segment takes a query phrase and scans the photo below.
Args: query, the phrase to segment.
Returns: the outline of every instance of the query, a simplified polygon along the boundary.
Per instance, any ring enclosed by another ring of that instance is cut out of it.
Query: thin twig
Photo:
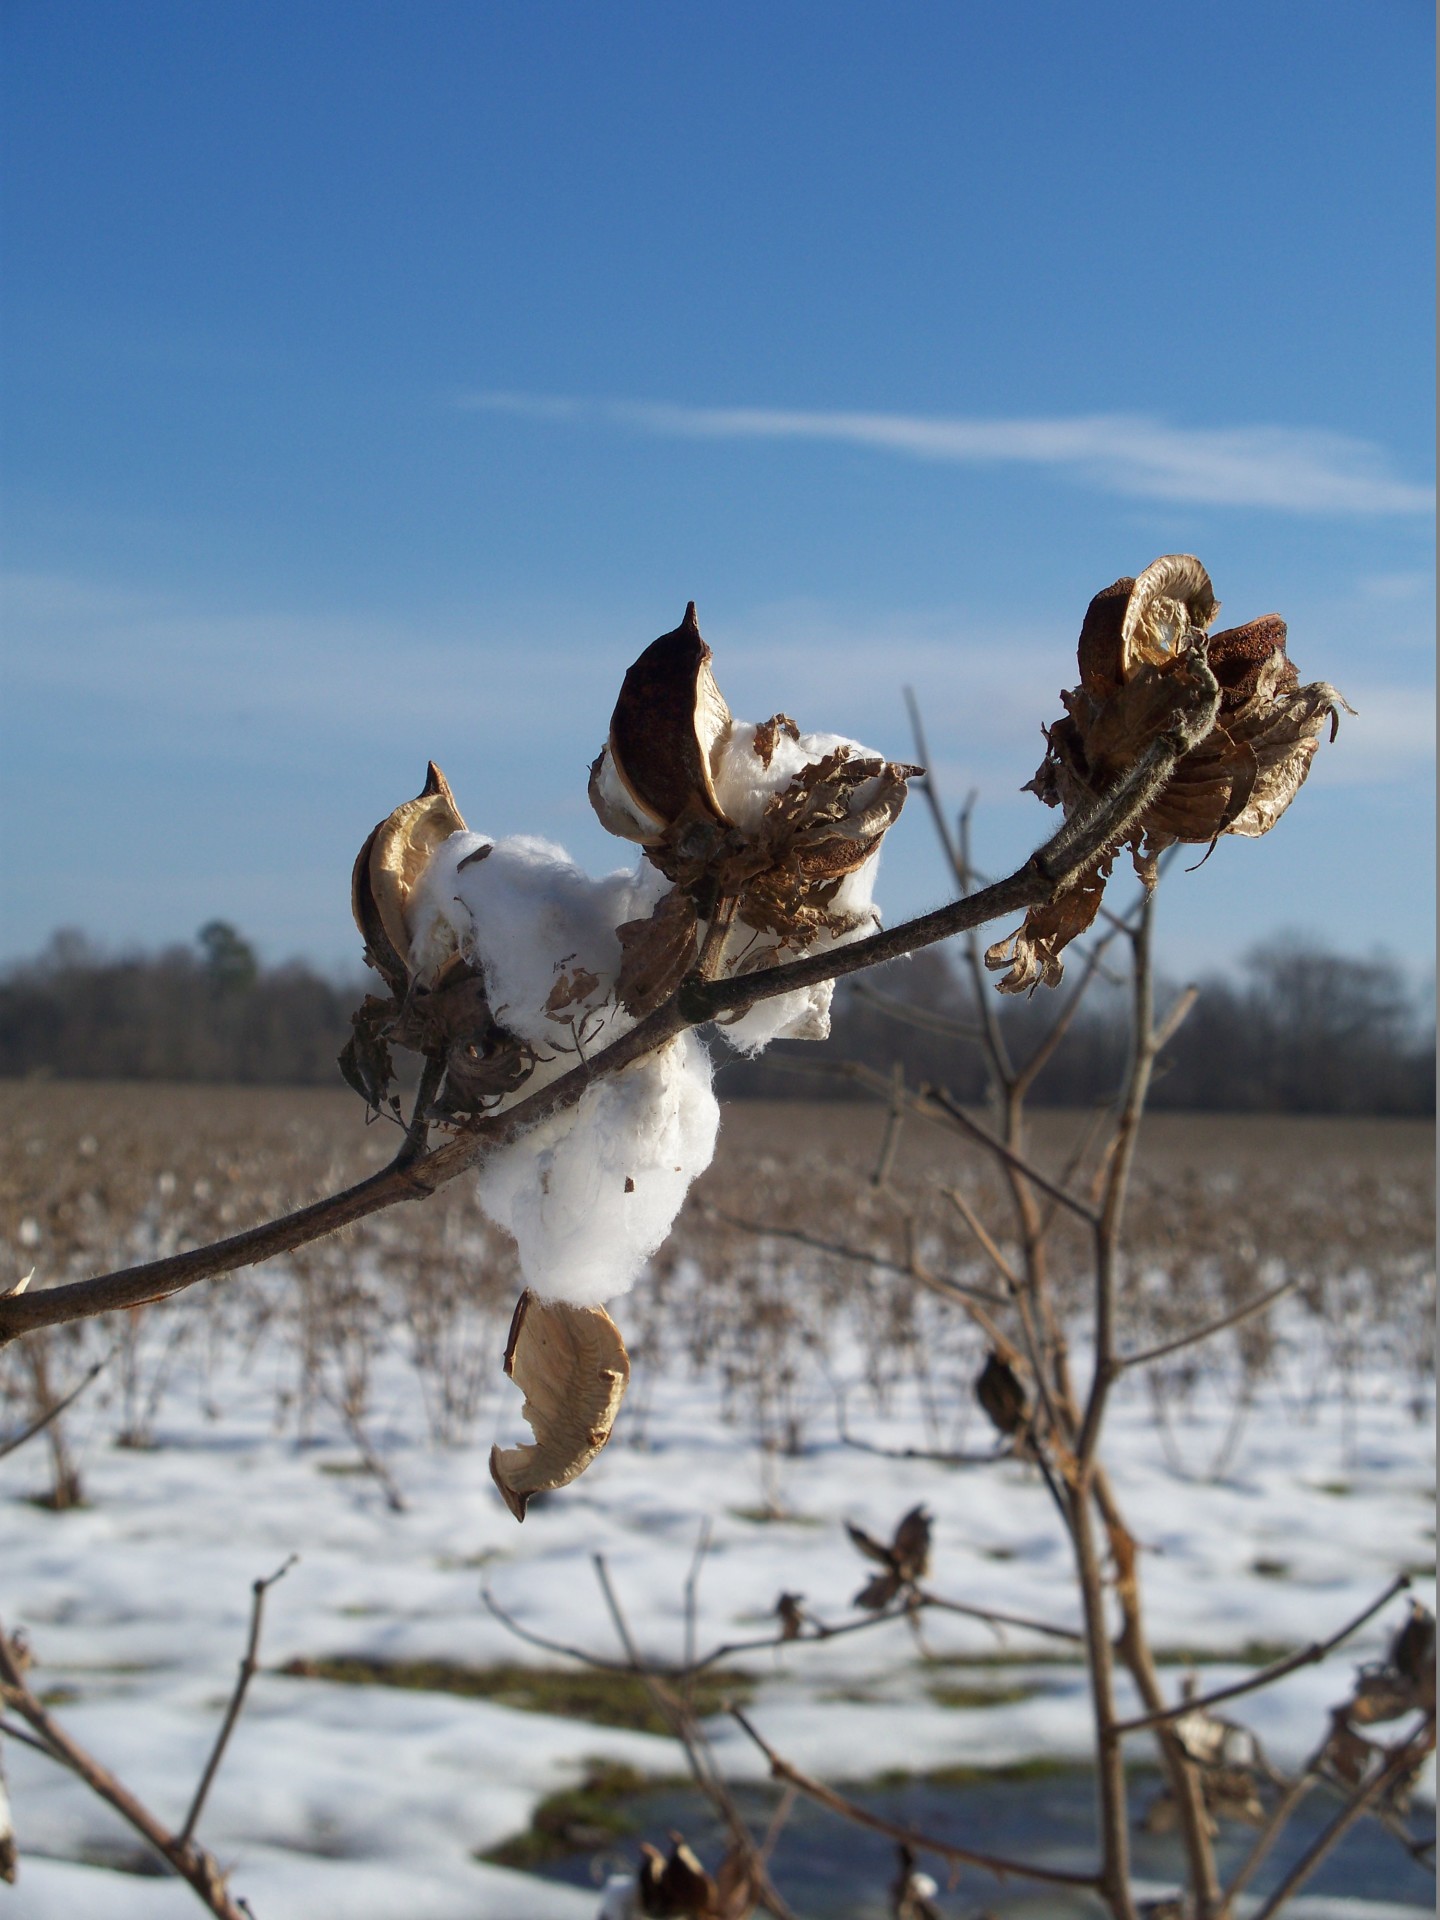
[[[1159,1725],[1193,1712],[1198,1713],[1231,1699],[1267,1687],[1292,1672],[1322,1660],[1337,1646],[1352,1635],[1398,1594],[1409,1589],[1412,1583],[1409,1574],[1396,1576],[1379,1596],[1334,1634],[1264,1668],[1247,1679],[1160,1710],[1119,1723],[1117,1731],[1123,1735]]]
[[[988,1853],[932,1836],[876,1815],[788,1762],[767,1742],[740,1708],[732,1704],[728,1710],[742,1730],[767,1758],[773,1778],[791,1787],[846,1819],[922,1851],[928,1852],[955,1863],[982,1868],[1001,1878],[1025,1878],[1046,1884],[1095,1889],[1099,1885],[1097,1875],[1066,1872]]]
[[[1225,1330],[1248,1319],[1296,1289],[1300,1283],[1298,1278],[1292,1278],[1244,1304],[1226,1315],[1171,1340],[1133,1354],[1118,1356],[1116,1365],[1123,1370],[1145,1366],[1195,1344],[1200,1343]]]
[[[684,1586],[685,1666],[692,1670],[695,1662],[698,1603],[698,1580],[711,1543],[712,1523],[708,1516],[702,1520],[694,1554]]]
[[[0,1444],[0,1460],[18,1450],[57,1419],[73,1404],[104,1368],[111,1356],[107,1355],[92,1365],[80,1381],[64,1396],[51,1404],[47,1410],[16,1436]]]
[[[904,1001],[884,993],[866,981],[858,981],[851,989],[852,994],[898,1023],[952,1039],[975,1040],[983,1039],[983,1029],[980,1025],[961,1021],[918,1004]]]
[[[905,1088],[903,1063],[897,1059],[892,1066],[893,1089],[879,1156],[871,1175],[871,1187],[882,1189],[888,1185],[898,1148],[905,1112]]]
[[[802,1229],[744,1219],[708,1202],[703,1208],[704,1216],[734,1229],[759,1236],[786,1240],[836,1258],[846,1259],[907,1278],[917,1277],[912,1263],[898,1260],[872,1251],[825,1240]],[[1008,1304],[1002,1296],[946,1277],[928,1276],[940,1290],[953,1295],[965,1295],[992,1306],[1003,1307]]]
[[[1027,1617],[952,1601],[922,1588],[916,1588],[922,1605],[1002,1626],[1008,1626],[1077,1644],[1083,1644],[1084,1636],[1078,1631]]]
[[[1433,1718],[1423,1729],[1411,1736],[1394,1751],[1386,1765],[1358,1789],[1325,1830],[1313,1841],[1254,1915],[1252,1920],[1270,1920],[1313,1873],[1349,1829],[1383,1793],[1405,1776],[1421,1757],[1432,1749],[1434,1744]]]
[[[920,1110],[925,1111],[927,1105],[976,1141],[1045,1194],[1093,1227],[1099,1222],[1096,1211],[1087,1203],[1060,1187],[1022,1156],[1016,1153],[970,1116],[946,1090],[927,1083],[920,1091]]]
[[[706,1794],[728,1827],[734,1844],[746,1858],[759,1891],[760,1901],[777,1920],[797,1920],[772,1884],[765,1859],[741,1815],[728,1785],[720,1774],[701,1726],[682,1700],[649,1669],[640,1657],[610,1578],[603,1554],[592,1554],[592,1563],[609,1612],[634,1673],[649,1694],[656,1709],[683,1746],[697,1786]]]
[[[947,1186],[940,1191],[952,1204],[1013,1293],[1020,1290],[1022,1282],[1002,1253],[975,1211],[959,1189]]]
[[[299,1558],[294,1552],[271,1576],[256,1579],[252,1585],[252,1604],[248,1639],[235,1684],[225,1715],[178,1837],[177,1844],[182,1847],[189,1844],[238,1719],[251,1681],[256,1671],[265,1597],[269,1589],[285,1576]]]

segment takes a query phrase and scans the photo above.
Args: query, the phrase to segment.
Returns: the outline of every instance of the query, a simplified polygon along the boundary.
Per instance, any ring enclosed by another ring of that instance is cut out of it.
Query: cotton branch
[[[233,1730],[239,1718],[250,1683],[257,1668],[265,1596],[268,1590],[286,1575],[299,1557],[292,1553],[273,1575],[255,1580],[252,1586],[252,1605],[248,1641],[240,1665],[236,1684],[214,1745],[198,1785],[176,1843],[180,1848],[189,1845],[211,1786],[221,1764]]]
[[[692,974],[667,1002],[617,1041],[503,1112],[469,1121],[455,1139],[413,1159],[414,1140],[409,1138],[395,1162],[371,1177],[297,1211],[206,1246],[92,1279],[0,1299],[0,1344],[30,1330],[163,1299],[194,1284],[286,1253],[399,1203],[428,1196],[540,1121],[575,1105],[590,1085],[660,1048],[685,1030],[775,997],[885,963],[994,920],[1054,899],[1078,882],[1099,857],[1129,831],[1184,755],[1213,725],[1217,699],[1212,690],[1176,709],[1174,719],[1101,802],[1071,819],[1014,874],[997,883],[892,929],[762,971],[708,982]]]

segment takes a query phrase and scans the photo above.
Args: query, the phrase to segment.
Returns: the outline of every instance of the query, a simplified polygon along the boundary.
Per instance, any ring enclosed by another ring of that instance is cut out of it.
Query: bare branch
[[[918,1004],[909,1003],[882,992],[866,981],[856,982],[851,992],[857,997],[899,1023],[948,1038],[978,1040],[983,1038],[983,1028],[977,1025],[956,1020]]]
[[[936,1838],[876,1815],[787,1762],[764,1738],[740,1708],[732,1705],[729,1710],[736,1722],[767,1759],[774,1779],[792,1787],[841,1817],[910,1846],[913,1850],[931,1853],[954,1863],[982,1868],[1002,1878],[1017,1877],[1054,1885],[1096,1889],[1100,1883],[1096,1875],[1069,1873],[995,1855]]]
[[[1254,1915],[1253,1920],[1270,1920],[1299,1889],[1355,1822],[1395,1783],[1405,1778],[1411,1769],[1435,1744],[1433,1717],[1419,1731],[1393,1750],[1387,1764],[1357,1790],[1328,1826],[1312,1843]]]
[[[825,1240],[802,1229],[746,1220],[711,1204],[702,1207],[705,1217],[743,1232],[790,1241],[836,1258],[846,1259],[907,1278],[919,1278],[946,1294],[971,1298],[996,1307],[1004,1307],[1008,1302],[1000,1295],[944,1277],[917,1274],[913,1264],[867,1250]]]
[[[1241,1323],[1295,1290],[1301,1282],[1293,1277],[1237,1308],[1230,1313],[1176,1338],[1133,1354],[1118,1356],[1116,1365],[1123,1370],[1149,1365],[1173,1353],[1203,1342],[1234,1325]]]
[[[107,1355],[93,1364],[77,1384],[16,1436],[0,1444],[0,1460],[18,1450],[57,1419],[73,1404],[104,1368],[111,1356]]]
[[[1093,1227],[1098,1226],[1098,1215],[1090,1205],[1059,1186],[1022,1156],[1016,1153],[975,1120],[942,1088],[927,1084],[921,1090],[918,1103],[919,1111],[931,1110],[931,1117],[939,1115],[975,1140],[1039,1190]]]
[[[1083,1643],[1084,1636],[1077,1631],[1027,1617],[952,1601],[923,1588],[917,1588],[919,1599],[924,1606],[968,1617],[999,1626],[1008,1626],[1077,1644]]]
[[[1123,1735],[1160,1725],[1192,1712],[1202,1712],[1215,1705],[1267,1687],[1292,1672],[1322,1660],[1337,1646],[1353,1634],[1398,1594],[1411,1586],[1410,1576],[1402,1574],[1395,1577],[1380,1595],[1334,1634],[1274,1663],[1247,1679],[1145,1715],[1119,1723],[1117,1731]]]
[[[23,1662],[14,1643],[0,1626],[0,1701],[22,1717],[38,1736],[49,1756],[76,1774],[100,1798],[115,1809],[193,1889],[218,1920],[245,1920],[244,1910],[227,1892],[224,1873],[212,1854],[192,1840],[180,1841],[135,1795],[65,1731],[31,1691],[24,1677]]]
[[[252,1604],[248,1639],[234,1688],[221,1726],[176,1842],[182,1848],[189,1844],[238,1719],[251,1681],[256,1670],[265,1596],[269,1589],[285,1576],[299,1557],[293,1552],[273,1575],[255,1580],[252,1585]]]

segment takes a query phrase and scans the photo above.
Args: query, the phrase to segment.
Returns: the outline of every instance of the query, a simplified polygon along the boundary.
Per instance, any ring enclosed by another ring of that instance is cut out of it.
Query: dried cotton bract
[[[1087,875],[1051,903],[1030,910],[1021,929],[986,952],[986,966],[1003,973],[999,990],[1012,993],[1058,983],[1062,975],[1061,950],[1095,920],[1116,851],[1127,845],[1143,883],[1153,887],[1159,853],[1175,843],[1215,844],[1221,835],[1260,837],[1275,825],[1303,784],[1325,725],[1333,736],[1344,699],[1328,682],[1303,685],[1285,653],[1287,625],[1274,613],[1211,636],[1207,631],[1219,609],[1207,571],[1193,555],[1166,555],[1152,563],[1137,579],[1123,578],[1093,597],[1077,644],[1080,684],[1060,695],[1067,714],[1045,730],[1048,751],[1028,789],[1069,818],[1105,795],[1172,723],[1180,697],[1207,665],[1220,691],[1217,717],[1207,734],[1187,752],[1125,840],[1111,847]]]
[[[606,743],[591,770],[589,798],[607,829],[643,845],[647,860],[672,884],[650,914],[618,929],[625,952],[619,983],[621,1005],[638,1017],[662,1003],[697,964],[712,979],[758,970],[799,952],[817,951],[857,937],[879,924],[871,896],[881,839],[904,805],[907,779],[921,769],[887,761],[853,741],[829,734],[805,734],[783,713],[759,725],[735,720],[718,688],[691,602],[680,626],[648,647],[625,675]],[[727,1040],[751,1053],[776,1038],[823,1038],[828,1034],[832,982],[763,1002],[726,1025]]]

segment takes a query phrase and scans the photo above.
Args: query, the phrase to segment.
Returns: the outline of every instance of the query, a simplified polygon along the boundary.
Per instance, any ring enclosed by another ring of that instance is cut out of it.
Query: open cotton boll
[[[708,1055],[689,1032],[656,1054],[591,1086],[574,1107],[552,1116],[491,1155],[479,1171],[478,1196],[485,1214],[515,1237],[524,1281],[540,1297],[590,1307],[625,1291],[669,1232],[690,1183],[710,1163],[719,1121]],[[456,952],[480,968],[493,1016],[537,1049],[537,1065],[507,1101],[519,1101],[576,1064],[576,1033],[599,1048],[634,1025],[614,998],[621,951],[615,928],[649,914],[666,883],[650,866],[592,879],[552,843],[525,835],[496,840],[465,831],[451,836],[433,855],[414,897],[412,963],[421,979],[433,979]],[[546,1002],[559,980],[583,983],[584,991],[547,1012]]]
[[[711,1161],[719,1122],[708,1054],[688,1031],[655,1054],[593,1085],[573,1108],[551,1117],[484,1161],[478,1195],[486,1214],[515,1237],[525,1284],[542,1297],[591,1307],[626,1291],[669,1232],[690,1185]]]
[[[730,1046],[747,1055],[755,1055],[776,1039],[823,1040],[829,1037],[834,981],[827,981],[756,1004],[735,1022],[716,1026]],[[857,870],[844,878],[834,897],[834,911],[845,916],[861,916],[860,923],[851,931],[838,935],[822,933],[804,949],[807,954],[821,953],[851,943],[879,927],[881,917],[873,905],[873,888],[879,857],[879,848]],[[773,936],[761,935],[761,941],[772,948],[776,943]]]
[[[842,736],[826,733],[802,734],[796,739],[782,729],[776,730],[768,766],[756,747],[757,725],[735,719],[712,757],[712,772],[715,794],[726,817],[745,833],[754,833],[769,799],[786,789],[800,772],[844,746],[850,749],[854,757],[862,759],[883,757]]]
[[[808,767],[819,763],[840,748],[848,748],[855,759],[881,759],[879,755],[844,736],[815,732],[794,737],[782,730],[776,731],[768,766],[756,748],[757,727],[752,723],[735,721],[715,759],[715,791],[728,817],[745,832],[755,832],[768,802]],[[833,985],[832,981],[760,1002],[735,1022],[719,1026],[728,1044],[745,1054],[756,1054],[775,1039],[823,1040],[829,1036]],[[821,933],[802,950],[816,954],[862,937],[879,926],[879,916],[872,902],[879,855],[878,846],[859,868],[843,878],[830,904],[836,917],[857,921],[852,930],[841,934]],[[747,951],[774,949],[780,944],[775,934],[758,933]],[[879,778],[857,789],[857,805],[863,805]]]
[[[633,1024],[614,1003],[614,988],[621,957],[615,926],[651,911],[664,882],[652,869],[620,870],[597,879],[585,874],[558,845],[530,835],[491,840],[477,833],[454,833],[434,854],[414,895],[411,962],[420,978],[431,979],[457,950],[483,970],[488,1001],[497,1020],[541,1051],[549,1053],[567,1034],[546,1012],[546,1002],[561,974],[589,973],[596,983],[564,1010],[575,1017],[605,1008],[604,1038],[613,1038]]]

